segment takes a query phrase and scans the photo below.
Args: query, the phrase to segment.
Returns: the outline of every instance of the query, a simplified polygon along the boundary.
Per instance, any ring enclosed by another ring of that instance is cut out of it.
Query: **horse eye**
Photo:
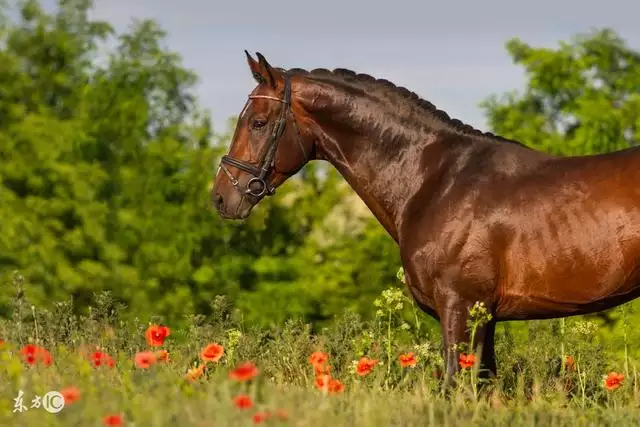
[[[252,122],[252,126],[254,129],[258,129],[261,128],[266,125],[267,121],[262,119],[256,119]]]

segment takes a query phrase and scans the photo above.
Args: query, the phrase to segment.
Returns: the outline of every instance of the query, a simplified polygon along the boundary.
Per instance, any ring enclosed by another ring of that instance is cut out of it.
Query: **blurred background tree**
[[[640,53],[633,50],[611,29],[604,29],[575,36],[571,42],[560,41],[557,49],[533,47],[516,38],[507,42],[506,47],[515,64],[523,67],[527,78],[525,93],[509,92],[501,96],[491,96],[481,104],[493,131],[503,136],[521,141],[531,147],[556,155],[580,155],[605,153],[637,145],[640,141]]]
[[[115,298],[129,306],[131,315],[144,316],[157,312],[174,325],[191,313],[209,313],[214,295],[223,294],[230,297],[252,323],[278,323],[295,314],[321,323],[347,307],[368,314],[374,297],[393,280],[400,261],[391,239],[384,233],[337,173],[312,164],[285,186],[275,199],[265,200],[245,224],[222,221],[210,206],[208,187],[230,139],[229,130],[217,134],[212,128],[209,114],[199,108],[193,91],[198,77],[182,66],[180,57],[165,46],[165,33],[152,21],[135,22],[126,34],[115,34],[109,23],[88,19],[92,3],[87,0],[60,0],[54,13],[46,13],[37,0],[22,1],[16,11],[0,5],[4,23],[0,37],[0,277],[0,312],[7,316],[14,289],[8,284],[11,273],[18,269],[26,277],[28,298],[38,305],[72,297],[78,311],[86,308],[96,291],[111,290]],[[105,55],[99,52],[106,45],[116,46]]]

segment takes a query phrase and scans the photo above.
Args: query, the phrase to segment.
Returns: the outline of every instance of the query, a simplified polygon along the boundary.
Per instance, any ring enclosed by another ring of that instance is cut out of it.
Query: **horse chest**
[[[404,257],[406,266],[410,271],[412,292],[419,302],[432,308],[436,307],[442,299],[453,294],[465,299],[481,300],[485,301],[493,295],[496,287],[495,279],[496,273],[488,253],[482,250],[482,244],[467,243],[462,248],[439,241],[425,243],[416,248]]]

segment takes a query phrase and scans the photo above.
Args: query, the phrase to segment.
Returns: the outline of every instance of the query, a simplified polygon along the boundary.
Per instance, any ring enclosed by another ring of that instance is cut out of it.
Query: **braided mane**
[[[444,111],[436,108],[434,104],[420,97],[415,93],[404,87],[397,86],[393,83],[385,79],[379,79],[367,74],[357,73],[349,69],[339,68],[332,70],[321,68],[314,69],[310,71],[299,68],[293,68],[288,70],[280,69],[278,70],[292,74],[325,77],[334,77],[344,81],[354,82],[366,85],[377,86],[391,91],[399,95],[406,100],[420,107],[453,130],[463,134],[477,136],[497,141],[523,145],[522,143],[496,135],[490,132],[484,132],[464,123],[458,119],[452,118]]]

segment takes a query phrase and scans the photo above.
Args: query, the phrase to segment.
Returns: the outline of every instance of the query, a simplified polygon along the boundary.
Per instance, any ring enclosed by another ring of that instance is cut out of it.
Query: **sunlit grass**
[[[447,398],[441,393],[442,362],[439,336],[430,336],[399,288],[390,288],[376,302],[380,315],[369,323],[348,312],[330,328],[314,334],[304,322],[292,320],[281,328],[249,329],[222,297],[214,301],[214,314],[210,319],[193,318],[188,329],[175,329],[158,321],[154,324],[121,320],[107,294],[100,295],[88,316],[72,316],[69,303],[58,303],[52,312],[37,309],[17,299],[14,320],[0,321],[0,425],[61,426],[132,425],[141,426],[222,426],[264,424],[306,426],[361,426],[532,425],[569,426],[638,425],[640,414],[635,360],[613,360],[595,337],[594,325],[580,320],[563,320],[560,336],[542,328],[527,342],[517,342],[504,331],[498,341],[499,378],[484,384],[475,376],[477,367],[472,354],[464,355],[456,387]],[[32,407],[34,396],[43,396],[49,391],[62,391],[70,400],[59,413],[49,413],[42,407]],[[15,399],[22,390],[26,411],[16,412]],[[487,315],[479,306],[477,320]]]

